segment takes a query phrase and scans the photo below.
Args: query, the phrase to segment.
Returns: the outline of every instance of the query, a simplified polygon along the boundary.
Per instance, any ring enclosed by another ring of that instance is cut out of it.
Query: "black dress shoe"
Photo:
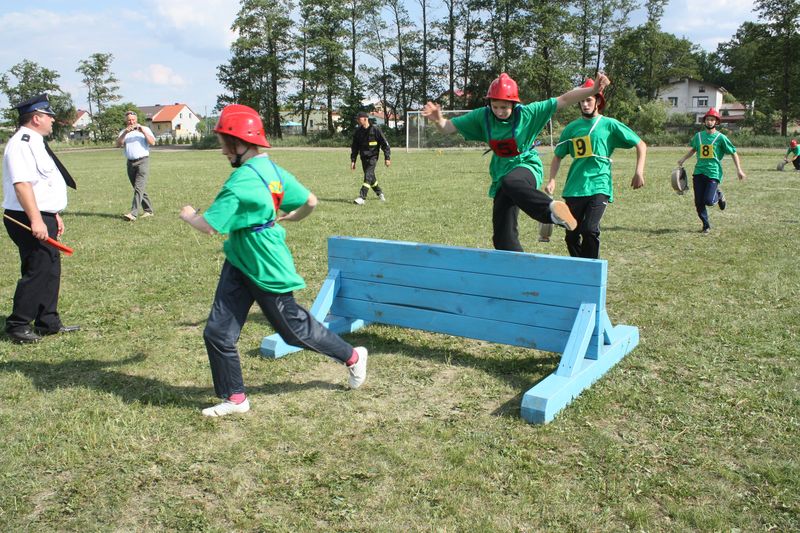
[[[82,328],[76,325],[74,326],[67,326],[61,325],[58,330],[49,330],[42,328],[36,327],[35,329],[36,333],[43,336],[52,335],[60,333],[68,333],[78,331]]]
[[[28,327],[23,329],[17,330],[8,331],[7,334],[14,342],[19,343],[34,343],[39,341],[43,338],[41,336],[35,333]]]

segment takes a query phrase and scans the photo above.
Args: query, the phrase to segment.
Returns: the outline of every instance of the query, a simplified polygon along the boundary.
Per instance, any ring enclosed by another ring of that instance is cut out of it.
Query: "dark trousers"
[[[285,342],[321,353],[344,363],[352,356],[353,347],[321,324],[303,308],[296,303],[292,293],[277,294],[264,291],[257,286],[245,274],[225,260],[220,277],[209,317],[203,334],[210,363],[215,393],[219,398],[229,398],[232,394],[245,392],[239,354],[236,345],[252,304],[256,301],[272,326]]]
[[[518,228],[518,215],[520,210],[539,222],[552,223],[549,206],[552,200],[548,195],[538,190],[535,178],[529,169],[522,167],[517,167],[501,179],[501,184],[494,198],[492,218],[493,228],[493,244],[496,250],[524,251],[519,241]]]
[[[586,197],[570,197],[564,199],[572,214],[579,223],[575,231],[566,231],[565,240],[570,256],[577,257],[595,259],[599,258],[600,238],[601,229],[599,225],[609,201],[609,196],[605,194],[597,194]]]
[[[33,237],[31,232],[4,218],[6,230],[18,249],[21,262],[21,277],[17,284],[14,296],[12,313],[6,320],[6,332],[19,331],[29,327],[32,321],[34,326],[47,331],[58,331],[62,325],[57,309],[61,272],[61,261],[60,254],[56,249]],[[57,238],[58,223],[54,214],[42,213],[42,217],[51,238]],[[6,210],[7,215],[30,227],[30,221],[24,211]]]
[[[383,194],[381,189],[377,182],[375,170],[378,160],[378,156],[372,157],[361,157],[362,168],[364,173],[364,181],[358,195],[363,199],[366,199],[370,188],[379,196]]]
[[[134,216],[138,216],[141,208],[146,212],[153,213],[153,208],[150,199],[146,192],[147,183],[149,172],[149,157],[145,157],[137,160],[128,160],[127,165],[127,172],[129,179],[134,191],[130,213]]]
[[[791,161],[793,165],[796,170],[800,170],[800,157],[798,157]]]
[[[712,206],[718,202],[719,197],[718,190],[719,182],[704,175],[700,174],[693,175],[694,196],[696,211],[703,224],[703,229],[710,228],[710,223],[706,206]]]

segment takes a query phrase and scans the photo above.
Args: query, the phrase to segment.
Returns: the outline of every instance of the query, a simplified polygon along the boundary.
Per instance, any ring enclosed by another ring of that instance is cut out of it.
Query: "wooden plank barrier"
[[[380,323],[553,352],[562,353],[560,363],[555,371],[525,393],[521,405],[521,416],[530,423],[546,423],[582,391],[603,375],[639,343],[638,328],[624,325],[612,326],[606,311],[607,261],[405,242],[333,236],[328,239],[329,273],[310,311],[320,321],[339,334],[352,332],[370,323]],[[287,344],[276,334],[263,338],[261,353],[269,357],[279,357],[301,349]]]

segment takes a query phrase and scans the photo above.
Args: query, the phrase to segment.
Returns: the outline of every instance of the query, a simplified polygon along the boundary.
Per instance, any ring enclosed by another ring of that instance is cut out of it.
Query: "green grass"
[[[202,332],[222,262],[221,237],[202,236],[177,219],[181,205],[207,206],[231,169],[217,152],[153,152],[149,189],[158,215],[129,224],[120,219],[132,195],[117,151],[68,152],[62,158],[78,180],[79,190],[71,195],[63,240],[77,251],[64,261],[60,310],[66,324],[82,324],[82,332],[23,347],[0,340],[0,531],[688,531],[795,531],[800,529],[799,411],[800,293],[795,252],[800,248],[800,175],[773,170],[783,150],[740,150],[748,181],[737,182],[731,161],[725,160],[727,211],[711,210],[712,235],[702,237],[690,196],[678,197],[669,187],[669,173],[684,149],[654,149],[648,156],[645,189],[633,192],[628,186],[634,165],[631,150],[615,153],[616,200],[605,216],[601,256],[609,261],[608,309],[612,322],[639,326],[641,345],[546,426],[530,426],[518,417],[521,394],[556,368],[557,355],[390,327],[372,326],[346,338],[371,349],[369,380],[360,391],[347,391],[345,370],[315,353],[303,352],[275,361],[258,357],[259,341],[272,330],[255,308],[239,342],[252,409],[246,416],[207,420],[198,411],[214,401]],[[361,175],[349,170],[348,150],[273,150],[275,161],[293,171],[322,201],[310,219],[286,227],[297,265],[309,286],[297,298],[310,306],[326,274],[326,236],[338,234],[490,248],[490,202],[486,195],[488,158],[475,151],[393,153],[393,167],[377,169],[389,202],[353,206]],[[19,267],[15,246],[6,237],[0,238],[0,296],[4,314],[9,312]],[[527,251],[567,255],[558,228],[550,244],[537,243],[538,225],[524,216],[519,227]]]

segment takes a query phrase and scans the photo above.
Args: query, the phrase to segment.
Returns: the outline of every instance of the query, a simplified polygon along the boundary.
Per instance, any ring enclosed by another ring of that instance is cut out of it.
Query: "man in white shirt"
[[[40,94],[17,105],[20,127],[6,145],[3,160],[3,192],[4,224],[9,235],[18,248],[21,262],[21,278],[18,282],[14,296],[12,313],[6,319],[5,331],[13,341],[21,343],[37,342],[44,335],[76,331],[80,326],[64,326],[57,310],[61,273],[60,252],[45,243],[48,237],[55,239],[64,232],[64,223],[59,213],[67,207],[67,182],[74,187],[74,181],[48,148],[44,138],[52,132],[55,115],[45,94]],[[21,227],[19,223],[29,226],[30,230]],[[10,221],[6,217],[14,219],[17,223]]]
[[[146,190],[147,181],[149,172],[149,147],[156,144],[155,138],[149,127],[139,124],[136,112],[128,110],[126,114],[127,127],[120,132],[116,141],[117,147],[124,147],[125,155],[127,159],[127,173],[134,192],[131,210],[122,216],[127,220],[135,221],[143,209],[142,217],[153,216],[152,204]]]

